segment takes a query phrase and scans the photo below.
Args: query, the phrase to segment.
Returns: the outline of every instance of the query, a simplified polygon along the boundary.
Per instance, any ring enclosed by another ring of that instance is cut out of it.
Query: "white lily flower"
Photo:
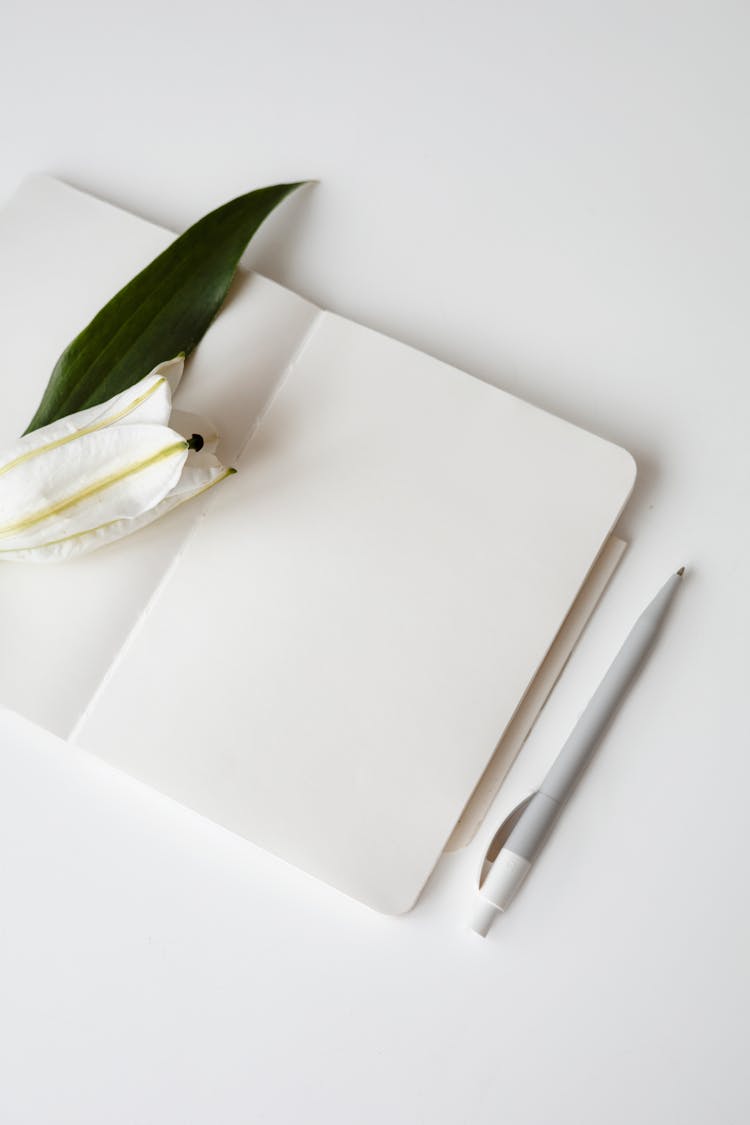
[[[136,531],[236,471],[222,466],[213,453],[218,438],[212,426],[201,419],[171,410],[172,394],[183,372],[182,356],[157,366],[149,375],[108,402],[71,415],[22,437],[13,447],[0,452],[0,561],[58,561],[92,550]]]

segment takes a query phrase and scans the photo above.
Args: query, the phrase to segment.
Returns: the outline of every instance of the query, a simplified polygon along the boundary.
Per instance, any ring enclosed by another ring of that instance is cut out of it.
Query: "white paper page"
[[[380,910],[399,913],[411,907],[622,509],[634,481],[634,464],[626,452],[407,347],[329,314],[322,314],[241,461],[233,487],[220,491],[144,623],[135,633],[78,732],[81,744],[159,790]],[[163,691],[165,668],[180,693]]]
[[[44,176],[28,180],[0,214],[0,372],[0,444],[12,443],[30,421],[59,353],[112,295],[172,240],[171,233]],[[0,563],[0,616],[4,641],[0,649],[0,702],[64,736],[68,734],[198,518],[211,497],[191,503],[135,537],[60,567]],[[176,405],[209,415],[223,434],[219,453],[231,464],[283,369],[317,314],[314,306],[262,277],[241,275],[228,302],[189,364]]]
[[[477,786],[463,810],[446,845],[446,851],[456,851],[468,845],[476,834],[505,778],[522,747],[618,564],[627,546],[625,542],[613,535],[607,541],[552,644],[545,658],[512,719],[506,728]]]

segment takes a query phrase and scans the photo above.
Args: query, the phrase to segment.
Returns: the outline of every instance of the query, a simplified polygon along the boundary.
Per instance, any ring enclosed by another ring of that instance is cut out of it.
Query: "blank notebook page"
[[[627,452],[401,344],[327,313],[320,313],[240,459],[239,474],[218,489],[167,579],[79,724],[76,740],[118,767],[375,908],[395,914],[411,907],[630,493],[636,470]]]
[[[0,406],[0,446],[12,445],[33,416],[59,353],[115,292],[171,242],[173,234],[46,176],[28,179],[0,213]],[[138,534],[108,549],[55,566],[0,563],[0,620],[4,637],[0,648],[0,702],[65,738],[75,726],[110,664],[164,576],[207,500],[198,499]],[[175,403],[182,409],[208,415],[221,429],[221,455],[230,462],[246,439],[248,429],[319,310],[292,293],[257,275],[240,275],[222,312],[191,359]]]

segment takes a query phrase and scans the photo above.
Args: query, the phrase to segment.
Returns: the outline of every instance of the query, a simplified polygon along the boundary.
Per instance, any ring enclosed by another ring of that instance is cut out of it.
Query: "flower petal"
[[[52,449],[26,462],[23,472],[9,472],[0,476],[0,551],[38,546],[119,519],[132,519],[155,507],[179,481],[188,453],[185,441],[170,428],[158,425],[128,425],[110,427],[85,434],[75,441]]]
[[[166,511],[201,493],[219,481],[236,473],[237,469],[225,467],[212,453],[204,451],[198,452],[190,452],[178,482],[161,503],[160,507]]]
[[[152,373],[106,403],[71,415],[23,436],[10,448],[0,452],[0,477],[57,448],[65,446],[83,436],[117,424],[126,425],[146,423],[167,425],[171,409],[171,392],[167,377],[156,368]]]
[[[67,536],[40,546],[7,551],[0,548],[0,561],[23,562],[58,562],[90,552],[126,536],[147,526],[186,501],[199,495],[237,471],[223,466],[212,457],[197,465],[186,466],[178,483],[158,505],[136,517],[111,521],[86,531]]]
[[[167,381],[173,397],[181,380],[184,371],[185,357],[183,352],[171,359],[163,362],[154,368],[151,374],[164,377]]]
[[[101,412],[94,421],[97,429],[112,425],[153,424],[168,425],[171,411],[172,391],[167,370],[168,364],[161,364],[140,381],[114,397],[102,406],[93,409]]]

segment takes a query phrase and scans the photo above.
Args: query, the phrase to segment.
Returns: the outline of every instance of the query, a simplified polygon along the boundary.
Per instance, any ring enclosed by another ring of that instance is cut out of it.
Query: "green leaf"
[[[30,432],[71,413],[104,402],[141,379],[159,363],[182,353],[188,355],[195,348],[223,303],[239,261],[249,241],[268,214],[300,183],[265,187],[232,200],[199,220],[114,296],[63,352],[56,364],[40,405],[26,432]]]

